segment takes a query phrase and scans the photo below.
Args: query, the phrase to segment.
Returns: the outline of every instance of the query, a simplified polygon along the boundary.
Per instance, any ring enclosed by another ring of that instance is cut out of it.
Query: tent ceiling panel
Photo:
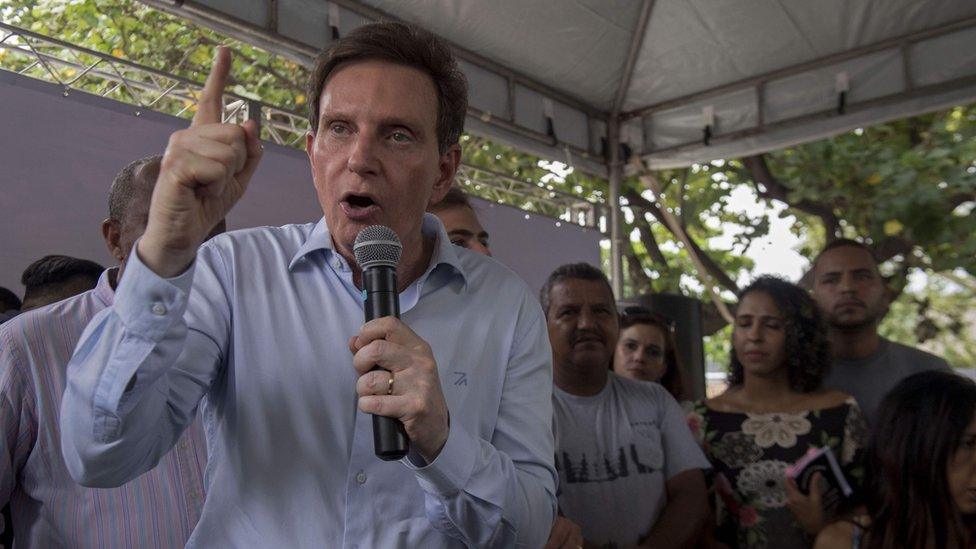
[[[764,132],[743,132],[731,139],[718,139],[710,146],[679,147],[660,154],[652,154],[645,157],[646,164],[653,169],[664,169],[681,167],[716,159],[738,158],[829,137],[843,131],[913,116],[970,102],[976,97],[976,80],[970,80],[969,84],[907,97],[897,102],[878,101],[871,109],[855,109],[843,117],[815,115],[799,118],[803,122],[799,127],[787,124],[779,125],[770,124]]]
[[[763,110],[764,122],[772,123],[832,109],[838,106],[837,82],[839,74],[846,74],[848,79],[859,84],[851,89],[846,99],[852,103],[856,103],[898,93],[904,89],[904,65],[898,49],[889,49],[821,68],[771,81],[765,85]]]
[[[640,8],[640,2],[632,0],[494,0],[490,2],[471,0],[366,0],[362,2],[403,20],[421,25],[451,41],[551,87],[561,90],[602,111],[609,111],[621,77],[621,73]]]
[[[901,109],[906,115],[944,107],[947,96],[964,103],[976,100],[976,94],[960,93],[976,84],[976,3],[972,0],[594,0],[280,0],[142,0],[149,5],[170,11],[303,61],[331,40],[334,32],[342,35],[369,20],[392,18],[416,23],[448,39],[454,46],[472,85],[468,129],[539,155],[570,162],[592,173],[605,173],[606,121],[624,82],[628,82],[621,98],[623,140],[653,166],[673,165],[775,149],[889,119]],[[703,143],[705,106],[713,112],[710,144]],[[651,14],[644,33],[635,38],[643,12]],[[629,80],[624,73],[632,47],[635,54]]]
[[[976,55],[972,55],[976,42],[976,26],[962,30],[921,43],[911,49],[909,62],[912,69],[912,81],[914,85],[921,86],[932,85],[970,75],[976,74]],[[963,54],[952,54],[957,51]]]
[[[645,118],[645,133],[651,137],[650,146],[656,149],[665,149],[687,144],[702,142],[704,138],[704,129],[707,124],[705,111],[706,107],[711,107],[713,123],[710,131],[713,139],[723,135],[754,127],[758,120],[754,90],[748,88],[726,94],[722,96],[692,103],[656,113]]]
[[[326,10],[316,9],[316,6],[322,4],[317,0],[292,0],[292,1],[279,4],[277,26],[280,33],[285,36],[319,49],[327,47],[331,39],[328,14]]]
[[[934,2],[920,2],[916,0],[851,1],[847,0],[730,0],[719,2],[708,0],[657,0],[626,99],[624,111],[631,111],[819,59],[893,38],[936,27],[976,15],[976,3],[969,0],[949,0]]]

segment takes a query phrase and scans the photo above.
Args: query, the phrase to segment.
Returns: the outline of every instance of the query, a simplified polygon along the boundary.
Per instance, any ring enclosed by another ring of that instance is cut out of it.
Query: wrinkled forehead
[[[843,272],[863,270],[878,271],[878,267],[870,252],[857,246],[841,246],[823,252],[817,260],[815,267],[815,275],[820,275],[832,272]]]
[[[353,113],[378,119],[406,118],[415,123],[436,126],[438,103],[438,94],[436,86],[431,76],[419,68],[382,59],[367,58],[348,61],[340,64],[328,75],[319,98],[320,117],[332,114],[348,115]]]
[[[570,278],[558,281],[552,287],[550,291],[551,306],[560,305],[606,305],[615,310],[616,306],[610,288],[601,280],[595,280]]]

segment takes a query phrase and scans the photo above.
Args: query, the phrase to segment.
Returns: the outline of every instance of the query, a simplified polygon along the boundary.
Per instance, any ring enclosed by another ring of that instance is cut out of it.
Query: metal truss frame
[[[149,110],[189,118],[195,110],[202,84],[149,67],[42,35],[0,22],[0,70],[7,70],[54,83],[62,87],[65,97],[74,91],[89,93],[133,105],[135,117]],[[457,183],[473,195],[565,222],[603,231],[608,231],[604,204],[559,191],[542,182],[525,181],[463,162],[458,170]],[[262,139],[279,145],[303,150],[309,124],[304,114],[231,93],[224,93],[224,121],[237,122],[253,119],[260,123]]]

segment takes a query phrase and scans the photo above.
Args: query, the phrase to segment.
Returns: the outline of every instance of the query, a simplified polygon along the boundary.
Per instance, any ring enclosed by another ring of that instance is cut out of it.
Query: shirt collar
[[[95,287],[92,293],[106,306],[112,306],[114,299],[114,291],[111,284],[111,280],[117,277],[119,267],[113,267],[106,270],[101,274]]]
[[[421,230],[425,236],[434,237],[435,241],[435,246],[430,263],[422,278],[425,278],[441,265],[445,265],[453,269],[467,285],[467,275],[463,268],[457,252],[457,247],[452,244],[440,219],[429,213],[424,213]],[[318,250],[326,250],[335,254],[334,246],[324,217],[318,221],[310,234],[289,262],[288,269],[290,270],[306,256]]]
[[[305,241],[294,255],[289,264],[288,269],[291,270],[306,256],[318,250],[323,250],[334,251],[332,240],[324,216],[316,224],[311,232]]]

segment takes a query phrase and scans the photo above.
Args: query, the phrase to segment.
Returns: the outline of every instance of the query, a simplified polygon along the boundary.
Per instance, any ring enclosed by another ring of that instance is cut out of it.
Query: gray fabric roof
[[[358,0],[185,0],[177,7],[168,0],[149,0],[145,3],[180,14],[303,60],[330,41],[333,26],[341,35],[371,19],[392,18],[415,23],[441,35],[455,45],[471,84],[470,129],[529,151],[568,162],[602,174],[608,116],[620,115],[622,140],[656,167],[668,167],[771,150],[864,125],[976,100],[976,2],[965,0]]]

